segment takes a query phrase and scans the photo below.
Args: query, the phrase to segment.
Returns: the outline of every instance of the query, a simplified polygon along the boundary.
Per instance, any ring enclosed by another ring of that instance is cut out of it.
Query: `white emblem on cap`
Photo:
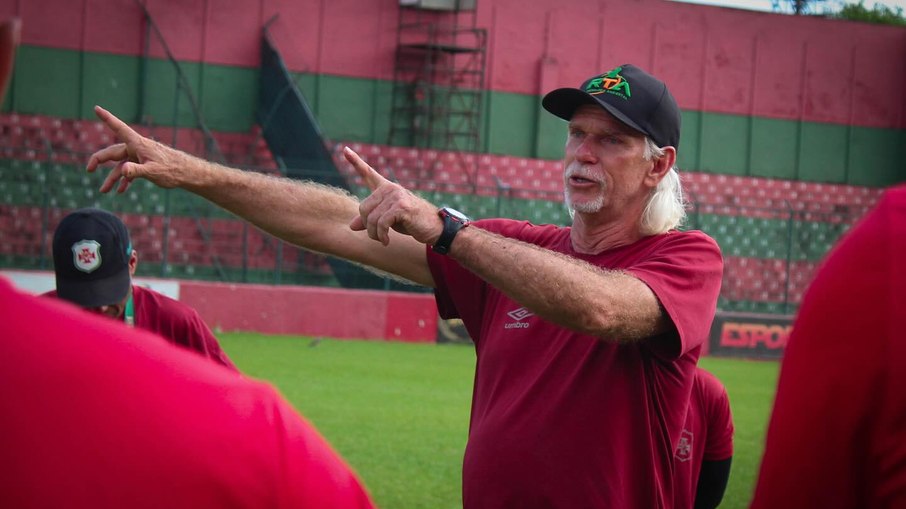
[[[91,240],[82,240],[72,245],[72,249],[74,257],[74,264],[77,269],[86,273],[90,273],[99,268],[101,264],[100,245],[97,241]]]

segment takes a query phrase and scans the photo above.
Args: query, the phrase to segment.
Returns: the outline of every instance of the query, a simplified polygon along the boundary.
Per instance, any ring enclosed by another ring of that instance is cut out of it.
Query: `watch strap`
[[[443,230],[436,243],[432,246],[432,250],[437,253],[444,255],[448,254],[453,240],[459,231],[469,225],[470,221],[468,217],[457,211],[444,207],[439,210],[438,214],[443,221]]]

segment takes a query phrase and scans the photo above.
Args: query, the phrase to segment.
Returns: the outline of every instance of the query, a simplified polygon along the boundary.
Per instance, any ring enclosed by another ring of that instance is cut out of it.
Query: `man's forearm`
[[[317,251],[328,252],[332,249],[321,237],[326,229],[347,225],[357,213],[357,200],[339,189],[310,182],[298,181],[230,168],[192,157],[189,161],[191,179],[180,186],[198,195],[250,222],[271,234],[294,244]]]
[[[669,324],[654,293],[643,282],[628,274],[618,271],[606,271],[582,261],[529,244],[507,238],[482,230],[478,227],[471,227],[460,231],[452,245],[450,256],[480,277],[542,318],[576,331],[620,341],[630,341],[645,338],[666,330]]]
[[[423,285],[433,285],[424,258],[424,247],[405,236],[396,236],[391,246],[384,246],[349,228],[350,221],[358,215],[358,200],[343,190],[317,183],[272,176],[222,166],[187,155],[181,187],[206,199],[248,221],[264,231],[288,242],[306,249],[332,255],[394,274]]]

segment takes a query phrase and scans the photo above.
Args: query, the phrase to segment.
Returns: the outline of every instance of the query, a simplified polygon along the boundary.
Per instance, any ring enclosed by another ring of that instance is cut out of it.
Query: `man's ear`
[[[138,261],[138,256],[137,251],[133,249],[129,261],[129,268],[130,276],[134,276]]]
[[[659,183],[675,165],[676,157],[676,149],[670,145],[661,149],[665,152],[661,157],[654,160],[652,167],[646,176],[646,182],[653,190]]]

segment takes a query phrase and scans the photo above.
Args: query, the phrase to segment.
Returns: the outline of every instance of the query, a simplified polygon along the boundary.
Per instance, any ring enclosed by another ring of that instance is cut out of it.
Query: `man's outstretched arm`
[[[426,286],[433,286],[433,280],[427,265],[424,245],[411,237],[390,232],[393,242],[376,243],[365,232],[352,230],[349,223],[359,216],[359,201],[342,190],[319,184],[269,176],[230,168],[212,163],[177,150],[140,135],[108,111],[96,105],[95,113],[117,136],[121,143],[102,149],[91,156],[87,166],[89,173],[94,171],[102,164],[112,162],[117,164],[107,176],[100,190],[105,193],[115,188],[123,193],[134,179],[143,178],[163,188],[180,188],[198,195],[248,221],[268,233],[303,248],[332,255],[387,272]],[[347,159],[353,153],[347,149]]]

